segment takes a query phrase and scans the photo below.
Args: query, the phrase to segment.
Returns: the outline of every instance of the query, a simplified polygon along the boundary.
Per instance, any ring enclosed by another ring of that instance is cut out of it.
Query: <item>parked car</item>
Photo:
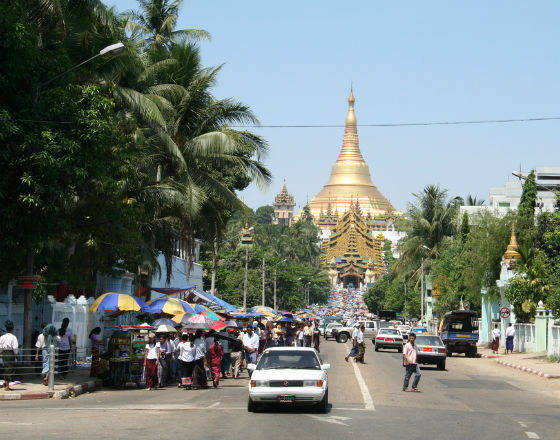
[[[411,328],[409,325],[398,325],[397,327],[398,329],[401,333],[403,337],[403,339],[408,339],[408,338]]]
[[[436,364],[438,369],[443,370],[445,369],[446,361],[446,349],[444,344],[440,337],[435,335],[420,335],[416,337],[415,345],[417,346],[418,356],[418,364]]]
[[[342,327],[342,324],[338,323],[330,323],[327,326],[326,330],[325,328],[325,333],[324,337],[326,341],[327,339],[328,341],[329,337],[333,337],[333,335],[332,333],[334,329],[337,329]]]
[[[265,350],[261,356],[257,364],[248,364],[247,369],[253,372],[248,385],[248,411],[252,412],[258,409],[262,404],[296,404],[317,406],[321,412],[326,413],[328,409],[328,379],[326,371],[330,368],[330,364],[323,364],[317,352],[313,348],[301,347],[273,347]]]
[[[384,328],[379,330],[376,336],[373,340],[375,347],[375,351],[377,351],[381,348],[388,348],[397,349],[400,354],[403,349],[403,339],[402,335],[398,329],[394,328]]]

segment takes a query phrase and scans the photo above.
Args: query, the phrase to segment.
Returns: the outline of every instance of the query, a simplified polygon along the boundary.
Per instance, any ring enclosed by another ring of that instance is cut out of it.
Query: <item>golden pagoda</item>
[[[354,110],[355,99],[351,88],[348,100],[349,106],[346,121],[342,147],[338,158],[332,167],[331,175],[327,183],[323,188],[309,203],[310,211],[318,225],[329,229],[336,221],[332,212],[342,215],[348,211],[352,206],[358,205],[363,215],[369,217],[381,217],[394,212],[394,207],[379,191],[372,181],[369,168],[362,155],[359,146],[356,116]],[[330,212],[329,218],[322,222],[318,219],[325,216],[325,212]]]
[[[521,255],[518,251],[519,247],[516,236],[515,227],[515,223],[512,223],[512,227],[509,246],[508,245],[503,257],[504,262],[508,265],[514,260],[521,260]]]
[[[338,219],[330,235],[322,244],[322,260],[329,268],[328,272],[333,286],[337,286],[340,282],[345,286],[357,287],[361,284],[373,283],[386,272],[382,255],[382,249],[385,238],[381,235],[374,237],[371,229],[366,222],[361,212],[359,204],[353,204],[340,219]]]

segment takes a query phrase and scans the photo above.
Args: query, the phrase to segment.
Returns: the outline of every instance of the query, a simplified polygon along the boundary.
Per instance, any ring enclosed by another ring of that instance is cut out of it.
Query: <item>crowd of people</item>
[[[283,346],[307,346],[320,350],[320,335],[318,323],[314,321],[298,325],[290,323],[270,326],[255,321],[241,329],[230,328],[225,332],[203,331],[199,330],[194,333],[174,333],[158,334],[150,333],[144,356],[144,373],[147,391],[172,385],[188,390],[207,389],[211,381],[213,387],[219,386],[221,380],[230,378],[239,379],[240,372],[250,364],[256,364],[259,354],[268,347]]]

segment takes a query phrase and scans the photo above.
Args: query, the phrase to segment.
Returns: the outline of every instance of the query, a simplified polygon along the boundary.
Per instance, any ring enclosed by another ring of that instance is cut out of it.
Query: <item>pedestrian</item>
[[[513,353],[513,349],[515,333],[516,331],[514,325],[513,327],[511,321],[505,331],[506,339],[506,353],[507,355],[508,351],[512,354]]]
[[[297,346],[299,347],[303,347],[304,343],[304,335],[303,326],[299,326],[297,332],[296,331]]]
[[[498,324],[495,324],[495,328],[492,331],[492,341],[491,346],[493,354],[497,353],[499,349],[499,345],[501,333],[500,329],[498,328]]]
[[[221,368],[222,378],[225,379],[227,378],[229,373],[231,364],[230,341],[225,338],[220,338],[220,344],[223,350],[223,355],[221,364]],[[229,329],[232,330],[234,329]]]
[[[313,331],[310,321],[309,323],[308,321],[306,326],[305,326],[303,331],[304,335],[305,347],[311,347],[311,346]]]
[[[260,333],[259,338],[259,355],[263,351],[266,346],[267,339],[268,335],[268,331],[266,327],[266,326],[261,323],[262,324],[259,324]]]
[[[156,343],[156,339],[154,334],[150,333],[148,343],[146,346],[144,360],[145,377],[147,386],[147,390],[150,391],[157,387],[157,382],[158,378],[157,375],[159,360],[160,353]]]
[[[316,327],[315,325],[313,332],[313,337],[312,335],[314,347],[317,352],[320,352],[319,346],[320,344],[320,332],[318,324]]]
[[[171,376],[180,387],[181,381],[181,371],[182,365],[179,359],[179,350],[178,345],[182,342],[179,333],[175,333],[175,338],[171,342],[174,348],[173,355],[173,359],[171,367]]]
[[[214,339],[214,344],[210,347],[209,352],[210,366],[212,374],[212,380],[214,388],[218,387],[221,374],[221,365],[224,352],[223,353],[223,348],[220,344],[220,338],[216,336]]]
[[[177,345],[178,349],[178,355],[177,362],[180,363],[180,382],[178,387],[183,387],[186,389],[191,389],[192,385],[192,378],[194,366],[195,350],[192,337],[186,333],[183,333],[181,337],[181,342]]]
[[[417,362],[418,356],[417,347],[415,344],[416,335],[414,333],[410,333],[408,342],[405,346],[403,350],[403,365],[406,367],[404,380],[403,385],[403,391],[407,391],[411,375],[414,373],[415,375],[412,386],[412,390],[417,392],[419,391],[417,387],[421,376],[420,368]]]
[[[206,346],[205,342],[202,338],[202,334],[203,334],[201,330],[197,330],[195,334],[195,338],[193,342],[194,348],[194,363],[192,381],[192,389],[195,390],[201,388],[205,389],[208,388],[206,370],[205,371],[206,363],[205,359],[206,351]]]
[[[245,355],[246,367],[250,364],[256,364],[259,344],[259,339],[257,335],[253,332],[253,328],[249,327],[246,334],[243,337],[243,343]],[[249,370],[249,375],[250,377],[253,371]]]
[[[90,332],[89,337],[91,343],[92,351],[92,355],[90,373],[90,377],[95,377],[97,373],[97,368],[99,365],[100,355],[100,351],[99,349],[101,341],[100,335],[101,331],[101,327],[96,327]]]
[[[358,347],[357,338],[359,330],[358,328],[359,324],[356,324],[353,331],[352,336],[352,348],[348,355],[345,357],[345,361],[348,362],[349,357],[355,358],[358,354]]]
[[[9,391],[13,390],[9,386],[10,382],[13,378],[15,373],[15,369],[16,357],[18,353],[19,344],[17,338],[13,333],[14,329],[14,324],[10,319],[5,322],[5,327],[6,333],[0,337],[0,353],[3,364],[2,371],[2,375],[4,382],[4,390]]]
[[[238,378],[242,360],[242,353],[243,349],[241,340],[239,340],[239,332],[235,330],[234,335],[236,338],[236,340],[231,342],[229,347],[230,351],[231,359],[231,369],[233,378],[236,379]]]
[[[69,366],[70,356],[72,348],[72,331],[68,328],[69,322],[69,318],[64,318],[61,326],[58,333],[58,339],[59,351],[58,355],[59,359],[58,367],[60,379],[64,379],[69,370]]]
[[[49,348],[53,343],[53,338],[56,338],[57,333],[56,328],[53,324],[49,324],[43,327],[42,333],[39,336],[36,345],[37,350],[35,359],[38,360],[39,349],[41,350],[42,360],[42,369],[41,373],[43,377],[43,383],[46,387],[48,385],[48,381],[50,365]]]
[[[361,325],[357,334],[356,339],[358,350],[358,355],[355,357],[355,361],[360,363],[365,364],[364,358],[365,352],[365,345],[364,334],[365,326]]]
[[[169,363],[171,359],[170,352],[170,348],[169,344],[164,335],[160,335],[159,341],[156,345],[158,349],[159,353],[158,364],[157,368],[158,386],[162,388],[166,386],[169,372]]]

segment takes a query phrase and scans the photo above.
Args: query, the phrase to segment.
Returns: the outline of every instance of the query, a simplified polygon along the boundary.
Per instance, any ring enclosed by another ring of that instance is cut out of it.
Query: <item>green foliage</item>
[[[467,212],[466,211],[463,215],[461,226],[460,237],[461,235],[461,240],[464,244],[466,242],[470,231],[469,222],[469,217]]]
[[[272,224],[274,217],[274,208],[269,205],[265,206],[261,206],[255,211],[254,220],[255,222],[261,225]]]
[[[535,179],[536,177],[533,169],[523,184],[523,189],[518,209],[518,213],[519,219],[518,224],[518,228],[520,232],[519,237],[521,243],[527,243],[531,245],[534,238],[535,214],[535,210],[537,199],[537,188]]]

